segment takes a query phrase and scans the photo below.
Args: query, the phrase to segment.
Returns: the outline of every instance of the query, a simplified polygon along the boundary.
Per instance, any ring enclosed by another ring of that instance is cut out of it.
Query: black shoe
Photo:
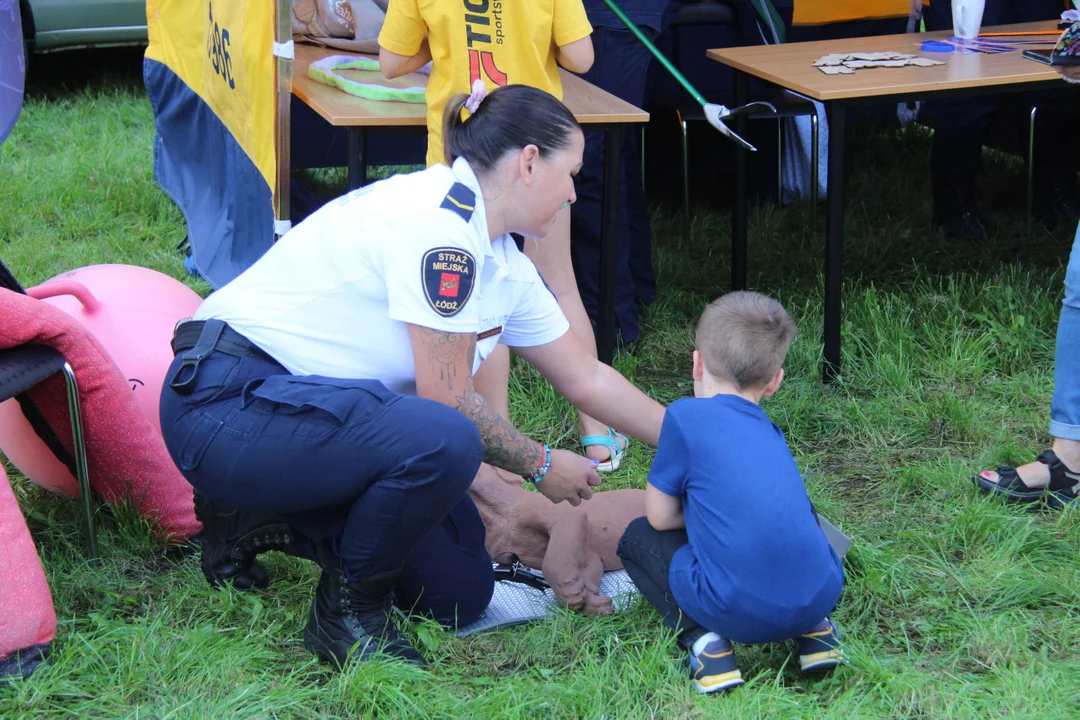
[[[1042,184],[1034,189],[1033,215],[1047,222],[1054,223],[1061,221],[1070,224],[1076,223],[1080,218],[1080,197],[1077,193],[1075,175],[1065,174],[1057,177],[1048,185]]]
[[[979,211],[975,202],[975,184],[973,176],[932,177],[933,195],[933,215],[934,223],[939,226],[947,237],[955,239],[965,239],[976,244],[984,244],[991,232],[990,220]]]
[[[210,585],[217,588],[230,581],[236,589],[265,588],[269,583],[268,575],[255,558],[259,553],[271,550],[287,550],[294,541],[293,533],[289,525],[276,516],[268,513],[258,513],[234,509],[215,502],[195,492],[195,515],[204,527],[198,537],[201,544],[202,570]]]
[[[935,222],[942,230],[947,237],[954,239],[965,239],[976,244],[982,244],[986,242],[991,230],[989,219],[973,208],[965,207],[958,208],[954,207],[935,214]]]
[[[424,667],[425,663],[421,655],[398,630],[392,618],[391,594],[401,569],[373,575],[357,581],[348,581],[343,570],[326,563],[309,614],[309,621],[304,632],[304,646],[324,661],[334,663],[340,668],[349,660],[362,660],[378,652],[383,652],[411,664]]]

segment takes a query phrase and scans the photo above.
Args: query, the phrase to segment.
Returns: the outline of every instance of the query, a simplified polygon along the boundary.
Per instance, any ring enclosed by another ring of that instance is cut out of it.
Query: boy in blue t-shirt
[[[618,554],[639,590],[677,634],[680,645],[688,650],[692,681],[700,692],[709,693],[743,684],[730,642],[759,643],[797,639],[803,672],[835,668],[841,658],[837,630],[828,617],[837,604],[844,582],[843,566],[818,523],[798,469],[781,431],[758,405],[761,398],[773,396],[783,380],[783,363],[795,333],[794,324],[779,302],[753,292],[733,292],[709,304],[699,321],[693,358],[694,398],[679,399],[667,408],[646,491],[646,516],[632,521],[619,542]]]

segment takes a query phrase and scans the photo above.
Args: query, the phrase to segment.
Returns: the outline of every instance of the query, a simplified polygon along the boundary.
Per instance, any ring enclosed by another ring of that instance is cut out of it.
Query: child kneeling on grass
[[[842,660],[837,629],[828,617],[837,604],[845,580],[842,565],[818,523],[798,468],[781,431],[758,405],[762,397],[771,397],[783,381],[783,363],[795,333],[795,325],[780,303],[754,292],[731,292],[708,305],[699,322],[693,356],[694,398],[681,399],[668,406],[646,490],[646,516],[632,521],[619,542],[618,554],[634,583],[677,635],[679,644],[688,651],[692,682],[702,694],[732,688],[743,683],[731,643],[777,642],[797,638],[802,672],[832,669]]]

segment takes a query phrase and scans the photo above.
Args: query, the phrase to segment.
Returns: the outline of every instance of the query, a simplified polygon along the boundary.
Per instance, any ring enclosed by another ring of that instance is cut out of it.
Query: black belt
[[[225,324],[220,335],[211,347],[233,355],[249,356],[272,360],[270,356],[245,337]],[[175,356],[196,346],[206,325],[206,321],[184,321],[176,327],[171,344]]]
[[[168,380],[168,384],[177,394],[186,395],[193,391],[199,364],[215,350],[237,356],[249,356],[273,361],[271,357],[242,335],[232,329],[223,321],[214,319],[207,321],[188,321],[180,323],[174,330],[172,345],[175,357],[184,354],[179,366]]]

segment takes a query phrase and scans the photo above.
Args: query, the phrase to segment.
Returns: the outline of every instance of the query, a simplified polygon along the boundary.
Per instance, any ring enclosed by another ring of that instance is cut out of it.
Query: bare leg
[[[543,279],[554,294],[574,333],[591,356],[598,357],[593,329],[580,297],[573,268],[570,249],[570,207],[561,211],[551,232],[544,238],[538,241],[526,238],[523,251],[532,260]],[[607,434],[607,425],[579,411],[578,431],[581,436]],[[591,446],[585,452],[590,459],[606,461],[610,454],[605,446]]]
[[[504,419],[509,420],[508,401],[508,390],[510,359],[510,352],[507,346],[498,343],[495,349],[480,366],[474,376],[474,388],[485,400],[489,406],[493,407]]]

